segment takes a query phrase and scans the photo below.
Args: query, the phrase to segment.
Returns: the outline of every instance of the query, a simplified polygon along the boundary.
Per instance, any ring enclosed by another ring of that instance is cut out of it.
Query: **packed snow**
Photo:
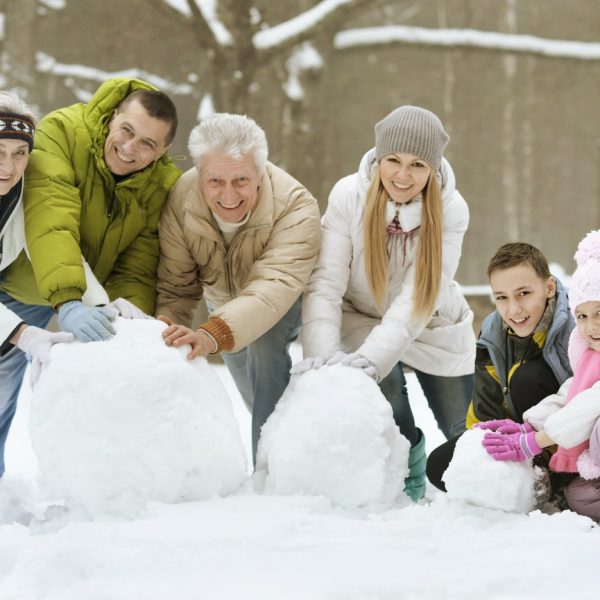
[[[530,35],[468,29],[427,28],[399,25],[387,25],[385,26],[357,28],[338,32],[335,36],[334,43],[335,48],[342,49],[365,45],[369,46],[396,43],[410,43],[424,45],[455,47],[465,46],[520,53],[536,54],[544,56],[568,58],[583,60],[598,60],[600,56],[600,43],[542,38]]]
[[[67,507],[60,498],[49,498],[39,484],[39,469],[28,438],[29,389],[24,388],[7,447],[7,473],[0,483],[0,596],[1,600],[163,600],[171,597],[180,600],[243,598],[247,600],[296,600],[533,600],[596,599],[600,578],[596,566],[600,529],[589,519],[568,511],[550,515],[536,510],[528,514],[491,509],[458,501],[428,486],[426,498],[418,504],[395,503],[392,507],[343,509],[324,496],[257,494],[249,480],[229,496],[173,504],[153,502],[139,516],[97,515],[93,520]],[[413,373],[406,378],[416,422],[425,432],[428,452],[443,441]],[[215,369],[232,400],[247,453],[250,447],[250,417],[224,366]],[[487,484],[501,490],[505,481],[494,480]],[[297,360],[302,352],[296,345],[292,349]]]
[[[115,322],[117,335],[105,342],[59,344],[53,347],[49,365],[44,368],[32,398],[30,426],[31,441],[43,476],[52,495],[64,498],[67,505],[83,507],[91,516],[99,514],[135,515],[151,500],[166,502],[203,499],[231,493],[245,481],[247,470],[246,455],[229,397],[214,370],[205,360],[187,361],[185,349],[165,346],[160,335],[166,324],[153,319],[129,320],[118,318]]]
[[[481,443],[486,431],[479,429],[472,429],[464,433],[457,442],[452,460],[443,477],[449,498],[465,501],[480,506],[513,512],[527,513],[535,507],[537,500],[535,493],[535,483],[542,475],[541,469],[533,466],[531,460],[520,462],[494,460],[487,452]]]
[[[391,407],[373,380],[361,370],[337,364],[310,371],[294,377],[263,429],[257,455],[256,479],[258,488],[272,494],[304,494],[323,495],[335,504],[347,508],[366,506],[388,505],[402,497],[408,502],[403,492],[405,478],[408,474],[408,459],[409,443],[394,423]]]

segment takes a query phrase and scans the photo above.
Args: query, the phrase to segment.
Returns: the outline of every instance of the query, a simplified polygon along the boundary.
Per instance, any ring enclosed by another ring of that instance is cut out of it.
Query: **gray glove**
[[[113,308],[118,311],[119,315],[127,319],[148,319],[152,318],[132,303],[124,298],[118,298],[106,305]]]
[[[318,369],[324,365],[325,361],[324,357],[310,357],[296,363],[291,367],[290,372],[291,375],[299,375],[304,373],[312,369]]]
[[[32,359],[32,364],[30,374],[30,383],[33,388],[38,379],[41,371],[41,365],[48,361],[51,347],[56,343],[67,342],[73,341],[74,337],[72,333],[62,332],[52,332],[33,326],[27,326],[20,335],[16,345]]]
[[[377,382],[379,382],[379,373],[375,364],[366,357],[357,353],[350,353],[350,354],[340,351],[338,351],[326,361],[326,365],[330,366],[338,363],[343,365],[361,369],[366,374]]]

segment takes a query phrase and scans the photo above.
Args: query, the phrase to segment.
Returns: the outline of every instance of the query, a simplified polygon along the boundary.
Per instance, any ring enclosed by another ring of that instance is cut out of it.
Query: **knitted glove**
[[[290,372],[291,375],[299,375],[304,373],[312,369],[318,369],[324,365],[325,359],[322,357],[316,356],[318,357],[309,357],[302,360],[296,363],[291,367]]]
[[[52,332],[33,326],[27,326],[20,335],[16,345],[32,359],[32,364],[30,372],[30,383],[33,388],[38,379],[41,371],[41,364],[48,361],[51,347],[56,343],[73,341],[74,337],[72,333],[60,332]]]
[[[111,307],[87,307],[80,301],[69,301],[60,306],[58,313],[58,320],[61,329],[72,333],[80,340],[84,342],[97,341],[105,340],[113,336],[116,332],[111,322],[115,319],[117,313],[115,309]]]
[[[542,450],[535,441],[535,431],[527,433],[514,433],[510,434],[492,433],[485,433],[482,443],[488,453],[496,460],[521,462],[540,454]]]
[[[115,309],[121,317],[128,319],[148,319],[152,318],[141,310],[131,302],[123,298],[118,298],[106,305]]]
[[[379,381],[379,374],[376,365],[363,355],[356,353],[352,353],[348,354],[341,351],[338,351],[326,361],[326,365],[330,366],[338,363],[343,365],[362,369],[365,374],[366,374],[377,382]]]
[[[527,422],[521,424],[509,419],[499,419],[495,420],[492,420],[475,423],[472,428],[475,428],[493,431],[503,434],[520,433],[528,433],[534,431],[533,427]]]

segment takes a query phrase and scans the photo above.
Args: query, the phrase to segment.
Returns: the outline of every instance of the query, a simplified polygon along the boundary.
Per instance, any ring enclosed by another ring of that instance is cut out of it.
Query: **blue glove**
[[[80,301],[69,301],[60,306],[58,313],[58,319],[60,328],[64,331],[71,332],[82,342],[99,341],[105,340],[113,336],[116,332],[111,322],[115,319],[117,312],[114,308],[106,307],[87,307]]]

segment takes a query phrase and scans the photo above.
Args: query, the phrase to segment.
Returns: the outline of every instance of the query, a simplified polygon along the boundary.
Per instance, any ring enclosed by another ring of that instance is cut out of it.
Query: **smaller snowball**
[[[485,431],[476,428],[463,432],[456,445],[453,457],[443,477],[447,489],[448,497],[484,507],[512,512],[526,513],[533,509],[536,502],[534,491],[535,480],[540,476],[540,469],[533,466],[531,461],[518,462],[508,461],[497,461],[489,455],[482,444]]]
[[[324,495],[334,503],[347,508],[391,503],[400,498],[406,499],[403,490],[407,471],[409,443],[401,434],[393,419],[391,407],[374,381],[358,369],[337,364],[310,371],[293,378],[262,430],[258,449],[255,481],[258,489],[274,494],[292,494],[299,493]]]

